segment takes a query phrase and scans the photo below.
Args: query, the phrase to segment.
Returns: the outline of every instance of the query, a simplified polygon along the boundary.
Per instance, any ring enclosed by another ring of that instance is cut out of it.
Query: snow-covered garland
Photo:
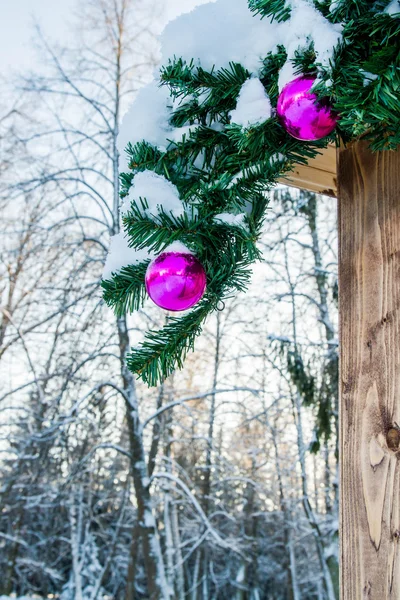
[[[395,149],[400,143],[399,95],[400,91],[400,0],[291,0],[218,0],[202,6],[170,23],[162,37],[162,65],[160,77],[140,91],[121,128],[122,231],[112,239],[103,280],[104,299],[119,315],[140,308],[146,297],[145,276],[150,262],[162,253],[177,252],[176,241],[179,253],[195,254],[207,273],[207,291],[195,308],[179,318],[171,318],[165,329],[148,333],[143,344],[132,351],[128,359],[129,368],[152,386],[163,380],[177,367],[181,368],[186,354],[192,347],[206,317],[221,306],[228,296],[246,289],[252,263],[261,257],[256,245],[268,203],[266,194],[282,175],[298,163],[305,163],[331,142],[340,138],[346,142],[364,136],[369,139],[374,150]],[[329,103],[340,117],[335,132],[319,141],[305,142],[290,136],[275,112],[279,94],[299,74],[315,76],[312,92]]]

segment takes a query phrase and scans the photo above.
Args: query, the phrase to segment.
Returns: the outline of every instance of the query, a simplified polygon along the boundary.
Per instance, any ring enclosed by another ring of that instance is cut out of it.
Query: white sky
[[[0,0],[1,9],[0,28],[0,58],[1,70],[3,74],[11,69],[23,70],[25,68],[34,66],[34,54],[31,48],[34,21],[38,22],[45,32],[60,40],[67,39],[68,25],[68,19],[77,0],[65,0],[56,3],[52,0]]]
[[[74,8],[86,0],[0,0],[0,66],[1,74],[7,76],[11,70],[21,70],[34,67],[35,56],[31,44],[34,23],[38,22],[45,34],[61,43],[68,43],[68,38],[70,34],[69,25]],[[164,4],[166,19],[171,19],[183,12],[187,12],[195,5],[204,3],[210,0],[158,0]]]

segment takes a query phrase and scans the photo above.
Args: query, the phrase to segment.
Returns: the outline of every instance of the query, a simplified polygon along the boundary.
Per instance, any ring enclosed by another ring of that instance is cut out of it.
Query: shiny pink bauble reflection
[[[206,274],[203,267],[197,258],[191,254],[180,252],[164,252],[149,264],[146,274],[145,281],[147,291],[150,297],[156,305],[166,310],[175,311],[183,311],[188,309],[195,305],[202,297],[206,288]]]
[[[316,79],[314,76],[307,75],[303,75],[288,83],[283,89],[279,97],[277,107],[277,114],[282,124],[288,133],[294,138],[305,141],[313,141],[321,139],[328,135],[334,130],[338,120],[338,116],[332,109],[327,100],[318,100],[317,96],[310,91]]]

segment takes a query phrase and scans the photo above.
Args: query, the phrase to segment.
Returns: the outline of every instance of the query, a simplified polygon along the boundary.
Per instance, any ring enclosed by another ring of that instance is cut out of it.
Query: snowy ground
[[[42,600],[41,597],[37,596],[21,596],[17,597],[14,595],[10,595],[12,596],[0,596],[0,600],[11,600],[9,599],[18,600]]]
[[[4,595],[0,596],[0,600],[43,600],[42,597],[36,596],[38,595],[22,596],[18,596],[18,597],[14,595],[8,596],[2,596]],[[55,598],[57,597],[52,595],[48,597],[51,598]]]

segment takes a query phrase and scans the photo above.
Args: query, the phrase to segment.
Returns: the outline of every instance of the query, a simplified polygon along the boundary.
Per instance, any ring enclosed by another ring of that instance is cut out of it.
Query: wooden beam
[[[309,161],[308,165],[297,165],[290,174],[280,180],[280,182],[286,185],[303,189],[335,197],[337,196],[337,183],[336,150],[335,146],[331,145],[327,149],[320,151],[323,153],[313,160]]]
[[[341,600],[400,600],[400,434],[395,423],[400,424],[400,152],[372,153],[364,142],[358,142],[338,151],[339,211],[339,252],[341,363],[341,437],[340,441],[341,483]]]

